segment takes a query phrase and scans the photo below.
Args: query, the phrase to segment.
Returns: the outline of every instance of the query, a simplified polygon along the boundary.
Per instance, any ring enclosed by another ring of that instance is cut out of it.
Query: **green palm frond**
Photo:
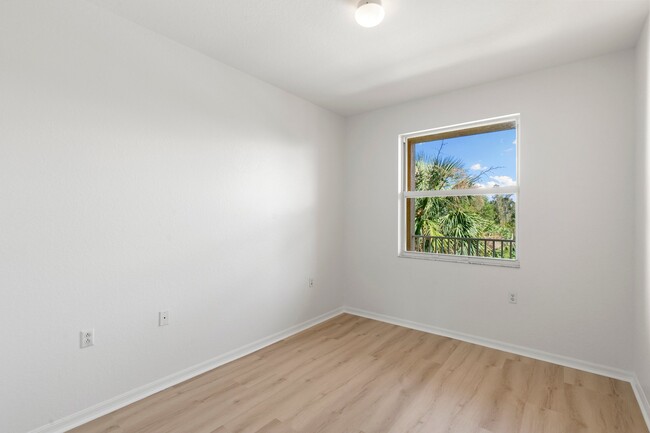
[[[509,195],[498,195],[491,198],[480,196],[424,197],[415,199],[414,229],[416,235],[470,238],[495,236],[501,238],[511,239],[514,233],[515,203]],[[416,190],[444,190],[473,188],[486,170],[477,175],[469,175],[461,159],[438,154],[435,158],[417,157],[415,163],[415,182]]]

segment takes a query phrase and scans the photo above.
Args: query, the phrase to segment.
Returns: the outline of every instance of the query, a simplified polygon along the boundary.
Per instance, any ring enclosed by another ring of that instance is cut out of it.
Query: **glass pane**
[[[516,221],[516,195],[512,194],[489,195],[454,197],[436,197],[410,198],[406,200],[407,212],[407,251],[442,254],[511,259],[516,259],[515,225]]]
[[[489,132],[412,144],[409,189],[417,191],[480,188],[516,185],[516,144],[517,136],[515,128],[493,132]]]

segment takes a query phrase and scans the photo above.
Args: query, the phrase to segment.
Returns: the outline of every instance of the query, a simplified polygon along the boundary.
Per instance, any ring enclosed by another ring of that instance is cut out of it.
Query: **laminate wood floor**
[[[400,433],[582,433],[649,433],[629,383],[484,347],[347,314],[343,314],[294,336],[123,408],[71,431],[75,433]]]

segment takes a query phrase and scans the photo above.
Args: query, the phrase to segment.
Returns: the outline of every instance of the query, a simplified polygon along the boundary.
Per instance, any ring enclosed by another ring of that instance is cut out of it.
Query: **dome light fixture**
[[[355,15],[355,19],[359,25],[368,28],[374,27],[381,23],[384,18],[385,14],[384,8],[382,7],[381,0],[361,0],[358,5]]]

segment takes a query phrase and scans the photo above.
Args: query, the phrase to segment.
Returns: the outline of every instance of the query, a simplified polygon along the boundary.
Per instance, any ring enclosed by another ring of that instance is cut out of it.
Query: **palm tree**
[[[461,196],[463,197],[425,197],[415,199],[415,234],[427,236],[463,237],[477,237],[483,222],[476,211],[484,197]],[[437,156],[433,158],[418,157],[415,162],[415,184],[416,190],[466,189],[474,186],[477,178],[468,175],[460,159],[451,157],[441,157],[439,151]]]
[[[495,195],[491,197],[481,195],[473,196],[423,197],[414,199],[414,235],[422,237],[417,248],[425,251],[436,250],[447,241],[446,253],[459,254],[480,255],[479,249],[483,249],[483,254],[502,254],[514,257],[513,244],[508,244],[497,252],[489,252],[487,242],[482,244],[474,238],[513,239],[515,223],[515,203],[511,195]],[[461,159],[440,155],[445,142],[442,142],[436,156],[432,157],[417,155],[415,162],[415,189],[419,191],[432,190],[446,190],[475,188],[483,176],[499,167],[491,167],[472,175],[468,174]],[[445,239],[443,238],[461,238],[461,241]],[[492,248],[496,250],[496,245],[493,241]]]

